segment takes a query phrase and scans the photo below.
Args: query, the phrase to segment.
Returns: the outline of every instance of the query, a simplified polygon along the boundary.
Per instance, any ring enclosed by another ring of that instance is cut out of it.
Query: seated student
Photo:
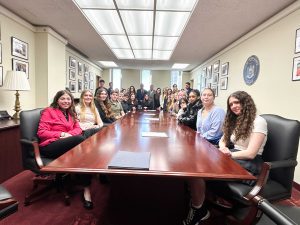
[[[62,90],[57,92],[50,106],[43,111],[40,120],[37,134],[40,140],[39,144],[41,155],[51,158],[57,158],[66,152],[80,143],[86,139],[82,135],[82,130],[77,120],[76,115],[74,103],[74,97],[68,90]],[[89,188],[90,182],[90,178],[82,176],[82,179],[84,187],[84,207],[88,209],[94,208],[91,200],[91,196]]]
[[[263,117],[257,116],[255,103],[250,95],[243,91],[238,91],[233,93],[228,97],[227,104],[227,111],[223,127],[224,133],[219,143],[219,150],[235,160],[242,166],[254,175],[257,175],[260,171],[263,161],[261,156],[267,139],[267,123]],[[200,220],[204,220],[208,218],[210,214],[204,202],[205,199],[206,183],[203,179],[198,178],[194,179],[190,179],[189,182],[191,194],[191,203],[189,215],[183,222],[184,225],[191,225],[198,224]],[[216,183],[216,190],[225,192],[227,190],[226,186],[227,182],[222,182],[220,181]],[[234,149],[228,149],[231,141],[234,145]],[[248,185],[254,185],[255,182],[249,182]],[[214,181],[209,185],[213,187]]]
[[[97,109],[96,109],[94,101],[92,92],[89,90],[84,90],[81,94],[79,103],[75,108],[81,129],[83,130],[84,135],[86,138],[90,136],[91,136],[97,132],[103,127],[103,123],[101,119]]]
[[[106,89],[100,88],[98,90],[96,94],[95,105],[103,122],[109,124],[114,122],[115,120],[115,119],[111,111],[111,105],[110,105],[108,97],[108,93]]]
[[[200,133],[202,137],[203,137],[207,140],[213,144],[218,145],[219,141],[223,134],[222,130],[222,126],[224,121],[225,115],[225,111],[221,108],[215,105],[214,103],[215,95],[214,91],[210,88],[205,88],[202,93],[201,95],[201,99],[203,107],[198,111],[197,122],[197,133]]]
[[[186,110],[184,114],[181,115],[178,119],[179,122],[184,124],[195,130],[196,130],[196,126],[197,116],[198,111],[202,108],[202,104],[200,98],[200,94],[199,90],[195,89],[194,89],[190,91],[189,98],[189,103]]]
[[[130,99],[128,101],[129,111],[135,111],[138,107],[138,102],[136,98],[135,94],[131,94],[130,97]]]
[[[157,88],[154,94],[153,99],[153,109],[158,110],[162,109],[161,108],[161,101],[160,103],[161,95],[161,88]]]
[[[179,104],[178,93],[179,92],[174,92],[176,93],[173,93],[171,98],[172,100],[171,99],[171,104],[169,108],[169,113],[170,111],[171,115],[176,116],[180,108]]]
[[[124,111],[123,110],[122,104],[118,101],[118,92],[116,90],[112,90],[111,93],[111,101],[110,99],[111,109],[112,113],[115,119],[118,119],[125,115]]]
[[[153,108],[153,102],[149,99],[149,95],[147,94],[144,95],[144,100],[142,102],[142,108],[146,110],[152,110]]]
[[[181,117],[181,115],[185,113],[186,109],[187,109],[188,101],[186,98],[181,98],[179,101],[179,110],[176,117],[177,119]]]
[[[127,113],[129,110],[129,105],[128,101],[129,97],[128,93],[126,93],[123,95],[122,102],[121,100],[122,107],[124,111],[124,113]]]

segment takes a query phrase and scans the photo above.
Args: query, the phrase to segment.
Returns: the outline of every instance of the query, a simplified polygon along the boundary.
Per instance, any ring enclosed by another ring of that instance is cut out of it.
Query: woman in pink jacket
[[[37,134],[40,140],[39,145],[41,154],[46,157],[54,159],[60,156],[86,139],[84,137],[82,134],[82,130],[77,119],[75,109],[74,102],[74,98],[70,92],[66,90],[62,90],[57,92],[50,106],[44,110],[43,110],[39,124],[38,132]],[[80,178],[84,187],[83,199],[84,207],[88,209],[93,209],[93,204],[91,200],[90,187],[91,179],[90,175],[80,175]]]

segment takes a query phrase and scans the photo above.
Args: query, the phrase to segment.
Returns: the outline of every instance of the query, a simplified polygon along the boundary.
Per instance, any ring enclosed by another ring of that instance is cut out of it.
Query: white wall
[[[300,120],[300,106],[299,102],[300,96],[300,81],[292,81],[292,76],[293,58],[300,55],[294,53],[295,45],[295,35],[296,29],[300,28],[300,5],[298,1],[297,3],[280,13],[245,36],[207,61],[197,69],[193,71],[191,77],[197,80],[197,75],[203,68],[213,64],[215,61],[220,60],[221,64],[225,62],[229,62],[228,90],[219,90],[219,95],[216,99],[216,104],[226,108],[226,101],[229,94],[238,90],[243,90],[248,92],[253,98],[260,114],[270,113],[293,119]],[[260,61],[260,71],[259,76],[255,83],[251,86],[247,86],[243,79],[243,69],[247,58],[252,55],[256,55]],[[295,181],[300,184],[300,167],[297,166],[295,176]],[[300,156],[298,156],[298,161],[300,160]]]

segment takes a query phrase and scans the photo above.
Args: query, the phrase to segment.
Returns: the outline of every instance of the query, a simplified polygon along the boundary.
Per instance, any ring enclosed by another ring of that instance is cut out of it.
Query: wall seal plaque
[[[258,57],[254,55],[251,55],[247,60],[244,67],[243,74],[244,80],[246,84],[250,86],[250,85],[254,84],[258,77],[260,68],[260,65]]]

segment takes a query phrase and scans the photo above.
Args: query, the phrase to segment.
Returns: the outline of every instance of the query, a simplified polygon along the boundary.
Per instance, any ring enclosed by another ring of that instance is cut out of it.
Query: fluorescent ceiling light
[[[152,35],[153,29],[153,11],[134,11],[122,10],[120,11],[121,17],[128,35]]]
[[[99,61],[103,66],[108,67],[118,67],[118,66],[115,62],[111,61]]]
[[[110,48],[125,48],[130,49],[130,46],[126,35],[102,35],[102,37],[107,44]]]
[[[134,59],[134,56],[131,49],[111,49],[117,57],[117,58],[122,59]]]
[[[142,49],[147,50],[145,49],[152,50],[152,36],[128,36],[129,38],[130,44],[131,42],[132,49]]]
[[[198,1],[199,0],[73,0],[77,6],[79,8],[115,55],[120,59],[137,59],[160,60],[169,60],[179,40]]]
[[[135,9],[144,10],[153,10],[154,5],[154,1],[144,0],[129,0],[131,1],[125,0],[116,0],[117,5],[119,9],[132,9],[137,10]]]
[[[182,69],[186,68],[189,64],[187,64],[175,63],[174,65],[173,63],[172,69]]]

